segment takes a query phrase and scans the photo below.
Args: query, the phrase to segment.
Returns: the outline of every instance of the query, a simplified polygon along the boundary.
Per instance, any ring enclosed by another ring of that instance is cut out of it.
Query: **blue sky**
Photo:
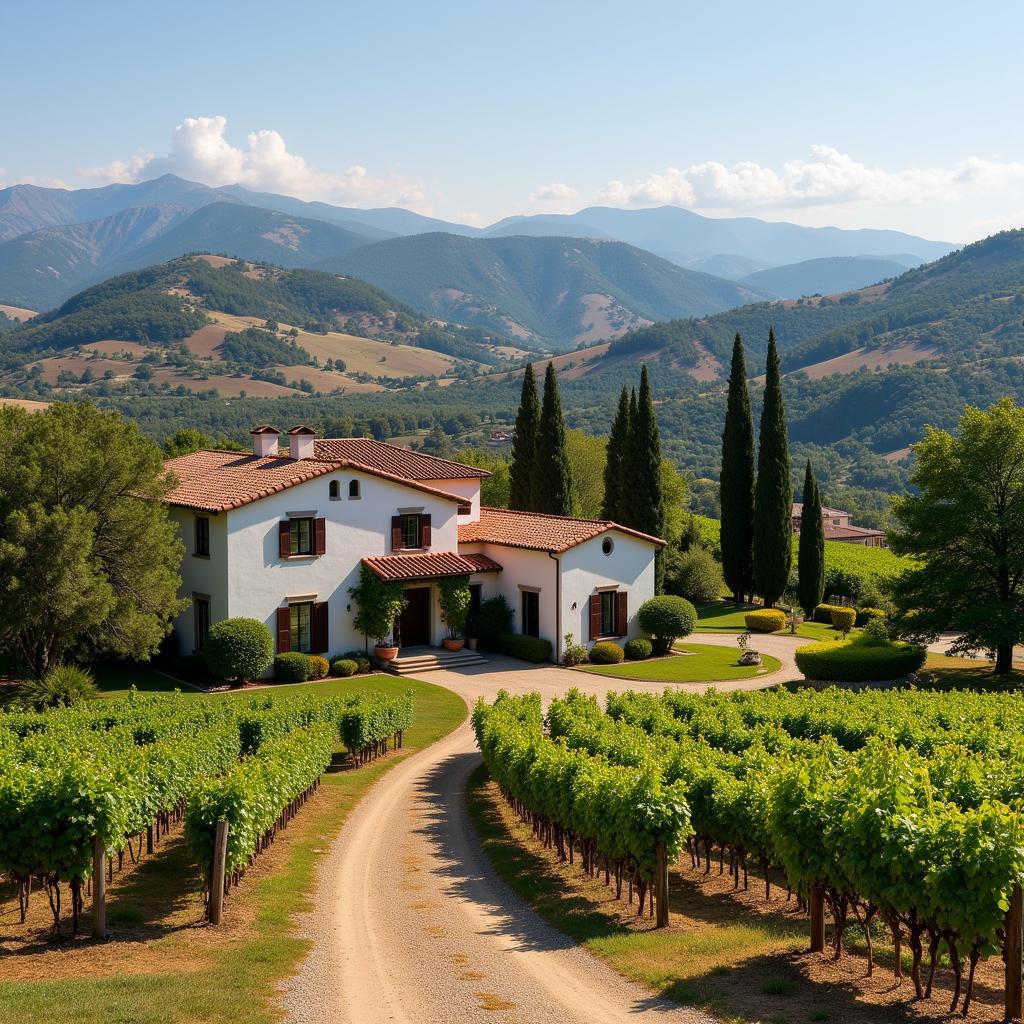
[[[1024,222],[1024,143],[1019,129],[1024,85],[1018,42],[1024,37],[1024,6],[1007,3],[732,3],[458,3],[184,2],[168,5],[95,1],[5,4],[2,85],[4,104],[0,181],[62,182],[75,186],[134,180],[169,170],[215,185],[234,179],[253,187],[357,206],[400,205],[448,218],[484,223],[512,213],[568,212],[596,202],[622,206],[678,204],[712,215],[746,215],[843,226],[891,226],[957,242]]]

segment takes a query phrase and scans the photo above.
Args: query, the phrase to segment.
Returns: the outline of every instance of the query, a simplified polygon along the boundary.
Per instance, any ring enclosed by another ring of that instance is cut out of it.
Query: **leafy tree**
[[[754,546],[754,575],[756,587],[767,607],[772,607],[785,590],[792,562],[792,482],[785,413],[775,336],[772,329],[769,334],[765,392],[762,412],[755,493]]]
[[[737,605],[743,604],[744,595],[753,590],[754,474],[754,443],[753,422],[749,395],[743,341],[737,332],[734,342],[724,430],[722,440],[722,460],[719,491],[721,508],[721,544],[723,575]]]
[[[541,411],[536,382],[532,364],[527,364],[524,374],[519,407],[516,419],[511,457],[509,507],[516,510],[527,511],[535,510],[532,490],[537,451],[537,443],[540,427]]]
[[[543,400],[532,479],[533,511],[559,515],[573,515],[575,511],[575,500],[572,473],[568,452],[564,419],[561,406],[556,370],[553,363],[549,362],[545,378]]]
[[[629,395],[624,385],[621,392],[615,417],[609,434],[607,446],[607,457],[604,473],[604,497],[602,514],[605,519],[617,522],[623,519],[624,496],[629,486],[627,475],[628,463],[628,446],[630,434],[630,404]]]
[[[41,412],[29,413],[13,406],[0,409],[0,644],[19,654],[35,677],[44,675],[53,664],[104,653],[141,660],[151,657],[186,603],[177,597],[182,546],[162,500],[168,486],[159,449],[118,414],[86,404],[56,404]]]
[[[890,540],[895,551],[918,559],[917,566],[896,580],[893,594],[900,612],[896,625],[901,634],[920,643],[929,642],[947,628],[962,632],[951,648],[957,653],[994,649],[997,674],[1012,670],[1012,647],[1024,639],[1024,410],[1007,397],[985,411],[969,406],[961,418],[957,435],[929,428],[923,440],[913,446],[917,464],[910,480],[919,491],[894,500],[893,513],[898,525]]]
[[[800,604],[807,617],[811,616],[816,606],[821,603],[824,592],[825,564],[824,530],[820,494],[811,464],[808,458],[802,495],[802,512],[798,551],[798,581],[797,592]]]

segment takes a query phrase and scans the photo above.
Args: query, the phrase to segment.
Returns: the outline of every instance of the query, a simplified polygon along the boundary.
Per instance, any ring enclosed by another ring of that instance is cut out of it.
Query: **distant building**
[[[825,540],[871,547],[888,547],[884,531],[875,529],[855,526],[852,522],[852,513],[827,507],[822,507]],[[803,511],[803,504],[795,501],[792,506],[792,527],[795,534],[800,534]]]

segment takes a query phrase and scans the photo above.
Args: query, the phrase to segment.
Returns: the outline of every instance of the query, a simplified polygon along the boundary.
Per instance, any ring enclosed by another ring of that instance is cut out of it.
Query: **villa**
[[[407,604],[393,631],[403,649],[437,646],[444,635],[435,582],[445,576],[468,575],[473,605],[502,594],[515,611],[514,631],[550,640],[554,658],[559,661],[567,632],[581,643],[638,636],[637,609],[654,592],[655,554],[665,541],[610,522],[481,507],[481,484],[487,471],[366,438],[319,439],[309,427],[299,426],[287,431],[288,448],[280,448],[280,431],[266,425],[254,429],[252,453],[203,450],[166,461],[178,482],[166,498],[183,542],[182,593],[192,604],[173,624],[180,653],[201,651],[211,624],[226,618],[244,616],[264,621],[273,633],[277,652],[297,651],[334,655],[366,644],[352,623],[356,612],[349,593],[365,565],[383,579],[404,583]]]

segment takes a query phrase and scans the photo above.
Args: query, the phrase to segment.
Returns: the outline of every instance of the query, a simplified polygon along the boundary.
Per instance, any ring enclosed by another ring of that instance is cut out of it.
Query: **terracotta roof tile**
[[[500,572],[503,566],[487,556],[480,554],[461,555],[454,552],[439,552],[417,553],[363,558],[362,562],[384,580],[397,581],[444,577],[483,572]]]
[[[459,543],[485,542],[544,551],[562,552],[596,536],[612,530],[631,535],[662,547],[666,541],[606,520],[595,520],[522,512],[496,508],[482,507],[479,521],[459,525]]]
[[[316,458],[330,460],[351,460],[375,467],[406,479],[425,481],[429,480],[485,478],[491,475],[488,471],[456,462],[401,448],[370,438],[335,438],[316,440],[314,444]]]
[[[226,511],[279,492],[289,487],[340,469],[351,469],[396,482],[439,498],[461,504],[466,502],[465,498],[352,459],[324,460],[319,458],[294,460],[286,456],[260,457],[247,453],[204,450],[165,461],[165,467],[177,477],[179,482],[166,496],[168,504],[210,512]]]

